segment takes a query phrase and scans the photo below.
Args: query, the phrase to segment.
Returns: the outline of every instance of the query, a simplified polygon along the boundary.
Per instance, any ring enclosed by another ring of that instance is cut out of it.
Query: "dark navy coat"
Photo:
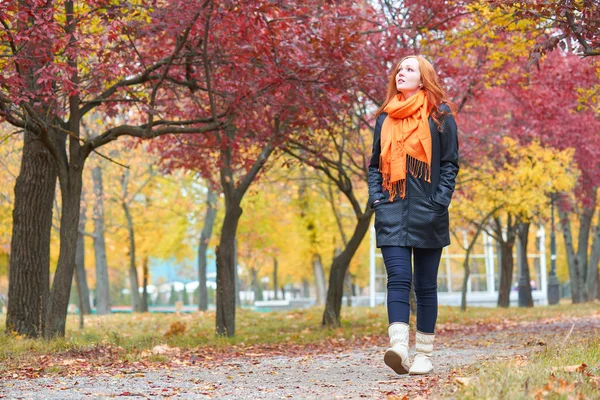
[[[382,126],[387,114],[383,113],[378,116],[375,127],[371,160],[369,166],[368,180],[369,190],[369,204],[375,211],[375,226],[377,247],[388,246],[397,246],[427,248],[440,248],[450,244],[448,208],[455,188],[455,180],[459,170],[458,140],[456,123],[451,113],[441,117],[441,131],[438,130],[438,124],[430,117],[429,122],[432,144],[431,183],[413,176],[407,172],[406,193],[405,198],[401,200],[399,193],[392,203],[389,198],[389,193],[382,188],[382,176],[379,170],[379,164],[381,148],[380,139]],[[441,111],[449,112],[448,106],[444,104],[439,107]],[[380,201],[373,205],[376,200]]]

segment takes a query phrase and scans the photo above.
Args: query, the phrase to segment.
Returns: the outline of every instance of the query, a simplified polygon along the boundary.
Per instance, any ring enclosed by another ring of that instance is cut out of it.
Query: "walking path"
[[[387,398],[392,399],[436,398],[440,396],[440,388],[454,383],[457,368],[487,360],[494,360],[510,357],[522,357],[552,341],[565,341],[574,325],[571,335],[591,335],[600,328],[600,315],[590,318],[539,321],[534,323],[512,323],[464,328],[447,326],[438,334],[434,356],[435,374],[427,376],[397,376],[382,363],[384,347],[372,347],[346,350],[328,354],[260,356],[249,355],[218,362],[186,363],[164,370],[129,370],[124,373],[111,374],[100,371],[96,376],[41,377],[30,379],[13,379],[6,377],[0,378],[0,398],[15,399],[108,399],[112,398],[135,399],[202,399],[209,398],[232,399],[340,399]]]

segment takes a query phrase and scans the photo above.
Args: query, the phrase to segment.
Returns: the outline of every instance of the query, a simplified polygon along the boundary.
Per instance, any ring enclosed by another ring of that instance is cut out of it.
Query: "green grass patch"
[[[564,344],[558,343],[549,346],[544,350],[537,352],[526,358],[516,356],[510,360],[499,362],[490,362],[468,367],[460,372],[467,378],[457,378],[463,384],[457,384],[459,391],[447,395],[454,398],[469,399],[594,399],[600,398],[600,337],[582,339],[573,338]]]
[[[343,308],[341,326],[337,328],[321,328],[323,308],[317,307],[289,312],[276,312],[262,313],[244,309],[236,311],[236,335],[231,338],[215,336],[215,311],[186,314],[116,314],[105,316],[86,316],[84,330],[78,329],[78,315],[68,315],[66,337],[47,341],[27,339],[16,335],[0,335],[0,362],[7,359],[17,360],[21,357],[32,357],[44,354],[52,354],[68,350],[84,350],[94,346],[109,345],[124,348],[123,357],[136,357],[141,352],[163,344],[184,349],[197,348],[223,349],[235,345],[246,346],[290,343],[299,345],[320,343],[328,339],[351,339],[375,335],[387,336],[387,311],[383,305],[375,308],[361,307]],[[504,321],[530,321],[549,318],[580,317],[600,312],[600,303],[591,303],[578,305],[563,304],[555,306],[524,309],[470,308],[465,314],[455,307],[440,307],[438,324],[460,324],[465,325],[487,323],[492,324]],[[0,315],[0,328],[5,326],[5,315]]]

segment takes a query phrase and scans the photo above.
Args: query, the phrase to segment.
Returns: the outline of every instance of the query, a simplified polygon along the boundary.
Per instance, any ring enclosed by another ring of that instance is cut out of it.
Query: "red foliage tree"
[[[600,3],[595,0],[571,1],[558,0],[544,1],[533,1],[517,2],[505,0],[488,0],[490,4],[512,14],[516,21],[524,19],[536,21],[539,34],[539,42],[532,51],[532,57],[534,61],[539,60],[542,55],[555,49],[559,46],[564,50],[569,47],[584,56],[600,56]]]
[[[51,3],[33,0],[19,0],[0,4],[0,40],[10,52],[0,78],[0,114],[3,119],[26,132],[21,174],[17,180],[11,251],[8,329],[32,336],[43,334],[47,337],[64,334],[67,308],[74,267],[83,169],[87,157],[104,145],[124,135],[146,138],[167,134],[197,133],[220,129],[224,124],[206,113],[204,105],[189,101],[183,105],[174,101],[183,91],[190,92],[183,81],[186,61],[196,56],[184,48],[190,38],[202,35],[208,1],[175,1],[159,4],[154,1],[138,4],[97,0],[75,5],[71,0]],[[58,175],[62,201],[59,260],[50,291],[48,274],[49,223],[41,229],[34,229],[38,219],[46,221],[52,213],[53,186]],[[108,129],[93,137],[81,137],[80,123],[92,109],[114,118]],[[42,198],[35,209],[30,206],[32,199]],[[36,256],[27,258],[28,251]],[[32,288],[28,282],[38,282]],[[38,248],[29,248],[33,242]]]
[[[285,5],[259,0],[236,4],[221,4],[214,9],[207,23],[206,40],[197,52],[202,54],[202,67],[188,71],[192,80],[207,82],[203,94],[206,103],[210,104],[213,115],[222,115],[228,125],[224,132],[216,132],[210,135],[187,137],[183,142],[172,137],[154,142],[156,150],[160,151],[168,168],[183,167],[196,170],[219,186],[225,198],[225,213],[217,254],[217,334],[232,336],[235,331],[235,239],[238,222],[242,214],[241,203],[243,197],[269,157],[292,136],[309,138],[311,130],[332,124],[339,114],[346,114],[352,107],[352,89],[358,84],[362,67],[359,63],[359,53],[363,48],[365,36],[360,33],[367,8],[353,2],[329,2],[318,0],[292,2]],[[225,40],[233,37],[237,40]]]

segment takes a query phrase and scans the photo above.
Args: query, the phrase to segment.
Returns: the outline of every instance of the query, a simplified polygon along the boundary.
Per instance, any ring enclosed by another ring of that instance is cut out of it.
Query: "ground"
[[[398,376],[382,363],[386,344],[384,336],[370,336],[352,339],[329,339],[319,344],[270,346],[266,344],[246,346],[241,342],[224,352],[204,348],[183,350],[165,345],[156,346],[143,357],[130,361],[119,356],[119,347],[101,346],[41,356],[37,361],[13,362],[0,379],[0,398],[20,399],[143,398],[201,399],[206,398],[239,399],[302,399],[331,398],[350,399],[373,398],[379,399],[460,398],[468,396],[463,389],[469,385],[477,366],[489,363],[525,364],[530,357],[548,347],[560,349],[575,341],[594,336],[600,330],[600,315],[597,311],[585,316],[541,318],[529,321],[508,319],[464,325],[448,322],[438,325],[434,358],[435,372],[427,376]],[[546,398],[542,387],[528,393],[527,379],[523,397]]]

